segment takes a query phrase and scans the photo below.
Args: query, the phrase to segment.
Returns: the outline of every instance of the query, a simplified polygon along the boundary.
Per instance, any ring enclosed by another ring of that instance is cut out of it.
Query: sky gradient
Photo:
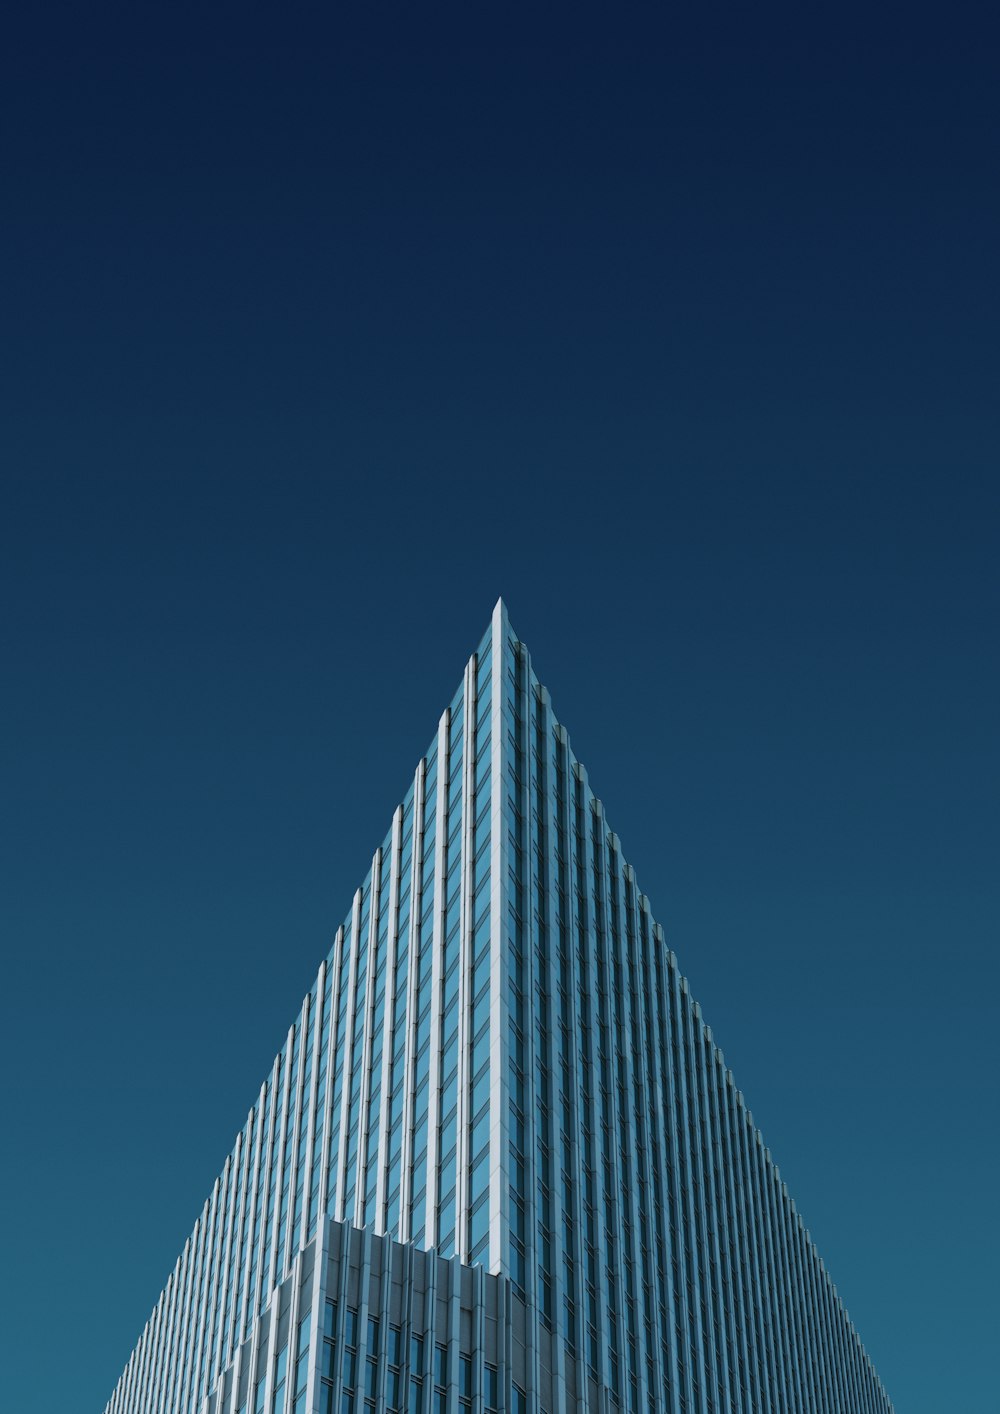
[[[99,15],[47,4],[12,22],[0,61],[0,108],[6,195],[0,387],[0,924],[7,1157],[0,1170],[4,1257],[5,1406],[22,1414],[102,1409],[500,593],[900,1414],[989,1409],[995,1399],[998,917],[998,158],[993,33],[976,13],[779,12],[675,18],[661,9],[405,10],[102,7]]]

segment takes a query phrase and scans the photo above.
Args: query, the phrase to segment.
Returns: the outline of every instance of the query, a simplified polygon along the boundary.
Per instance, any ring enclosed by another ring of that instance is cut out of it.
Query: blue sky
[[[39,6],[9,30],[0,85],[6,195],[0,446],[2,1031],[9,1148],[0,1176],[7,1278],[0,1320],[19,1361],[4,1382],[18,1412],[102,1408],[498,596],[502,593],[900,1414],[987,1407],[995,1391],[997,866],[997,118],[988,23],[970,11],[935,12],[670,16],[660,9],[493,11],[146,9]]]

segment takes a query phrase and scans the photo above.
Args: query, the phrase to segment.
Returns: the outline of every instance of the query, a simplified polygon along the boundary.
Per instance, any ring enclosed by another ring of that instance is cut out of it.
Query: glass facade
[[[544,1362],[549,1404],[542,1404],[541,1374],[500,1383],[498,1408],[593,1408],[707,1414],[719,1411],[889,1411],[889,1403],[706,1025],[530,662],[499,603],[488,631],[470,662],[341,926],[108,1407],[108,1414],[199,1414],[273,1307],[301,1257],[339,1223],[503,1279]],[[306,1414],[328,1409],[313,1370],[325,1340],[318,1306],[247,1399],[247,1413]],[[360,1361],[353,1384],[336,1378],[342,1395],[364,1388],[364,1360],[404,1372],[361,1339],[342,1348]],[[432,1394],[435,1349],[427,1351],[420,1389]]]

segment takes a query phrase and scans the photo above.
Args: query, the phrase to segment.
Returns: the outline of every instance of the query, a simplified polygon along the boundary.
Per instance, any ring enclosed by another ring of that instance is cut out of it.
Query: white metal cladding
[[[222,1398],[220,1379],[251,1361],[265,1371],[266,1414],[300,1414],[295,1374],[285,1369],[280,1408],[274,1405],[279,1317],[295,1331],[299,1308],[275,1297],[305,1270],[302,1254],[332,1241],[333,1219],[383,1236],[395,1251],[430,1250],[508,1279],[518,1328],[516,1361],[528,1410],[556,1414],[578,1407],[699,1414],[733,1411],[886,1414],[890,1405],[762,1140],[580,766],[500,602],[365,879],[107,1406],[107,1414],[201,1414],[211,1393],[213,1414],[240,1414],[236,1385]],[[317,1360],[322,1282],[308,1291],[311,1347]],[[320,1414],[324,1386],[316,1363],[308,1390],[308,1414]],[[503,1333],[500,1369],[513,1369],[514,1328]],[[506,1385],[505,1409],[518,1397],[516,1383]],[[449,1384],[448,1414],[461,1408]]]
[[[523,1310],[517,1315],[509,1281],[453,1259],[443,1259],[367,1230],[325,1219],[314,1238],[295,1257],[286,1276],[231,1361],[213,1383],[201,1407],[205,1414],[251,1414],[257,1410],[287,1409],[292,1414],[325,1414],[351,1407],[448,1409],[455,1414],[473,1410],[526,1409],[524,1341],[507,1338],[512,1325],[524,1326]]]

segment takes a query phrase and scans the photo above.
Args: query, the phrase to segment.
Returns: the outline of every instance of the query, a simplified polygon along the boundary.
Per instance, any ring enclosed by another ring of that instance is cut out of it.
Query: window
[[[497,1369],[487,1364],[484,1368],[484,1404],[487,1410],[495,1410],[498,1405],[498,1382]]]
[[[285,1395],[285,1381],[288,1358],[288,1349],[287,1344],[277,1355],[275,1365],[275,1380],[272,1407],[273,1414],[281,1414],[284,1409]]]

